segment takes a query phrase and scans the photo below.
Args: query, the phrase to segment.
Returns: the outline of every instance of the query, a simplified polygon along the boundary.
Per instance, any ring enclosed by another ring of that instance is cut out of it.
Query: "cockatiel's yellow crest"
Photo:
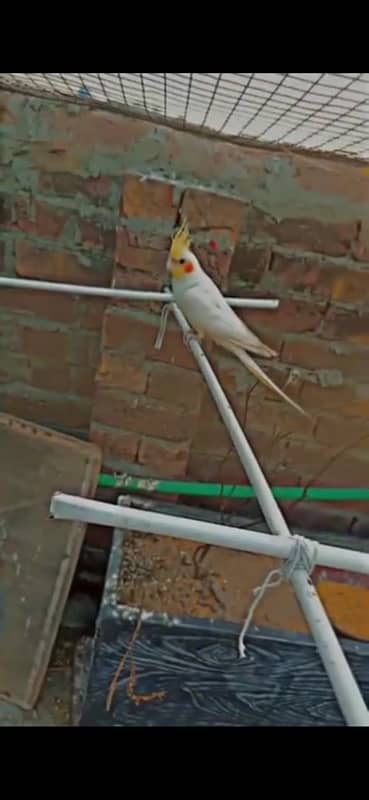
[[[196,257],[191,251],[191,239],[188,224],[184,219],[181,226],[173,236],[167,264],[167,268],[171,278],[173,296],[176,303],[200,338],[208,338],[232,353],[264,384],[305,416],[309,416],[301,407],[287,396],[262,370],[246,351],[248,350],[257,355],[269,358],[278,354],[262,342],[241,320],[235,313],[210,277],[205,273]]]
[[[173,235],[169,256],[169,261],[171,266],[170,271],[173,279],[179,280],[184,278],[194,270],[193,258],[194,257],[190,250],[191,244],[191,239],[187,222],[184,220],[177,232]]]
[[[175,261],[179,261],[182,257],[185,251],[190,249],[191,245],[191,239],[188,224],[185,219],[178,230],[172,237],[172,242],[170,250],[170,257]]]

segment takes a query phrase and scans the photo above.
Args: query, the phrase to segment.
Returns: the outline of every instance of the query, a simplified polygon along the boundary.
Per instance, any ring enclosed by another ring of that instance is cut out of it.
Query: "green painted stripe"
[[[135,493],[141,491],[184,495],[196,497],[219,497],[241,499],[255,498],[255,490],[250,486],[194,482],[140,478],[132,476],[107,475],[102,473],[99,480],[99,487],[125,489]],[[285,487],[272,487],[273,494],[277,499],[285,500],[340,501],[369,501],[369,488],[352,488],[310,487],[306,488],[289,486]]]

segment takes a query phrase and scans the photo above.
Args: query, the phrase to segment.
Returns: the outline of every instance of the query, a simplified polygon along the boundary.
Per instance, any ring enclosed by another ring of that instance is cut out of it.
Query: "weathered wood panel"
[[[73,577],[85,531],[85,524],[63,521],[57,522],[48,518],[50,498],[57,490],[85,496],[94,496],[101,464],[100,453],[97,447],[4,414],[0,415],[0,696],[25,708],[31,708],[37,700]]]

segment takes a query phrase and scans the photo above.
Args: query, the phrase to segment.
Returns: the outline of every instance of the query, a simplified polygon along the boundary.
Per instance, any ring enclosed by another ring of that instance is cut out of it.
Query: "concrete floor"
[[[6,701],[0,701],[0,726],[72,726],[73,677],[74,659],[75,650],[78,639],[68,631],[62,630],[56,644],[41,694],[35,709],[29,711],[25,711]]]

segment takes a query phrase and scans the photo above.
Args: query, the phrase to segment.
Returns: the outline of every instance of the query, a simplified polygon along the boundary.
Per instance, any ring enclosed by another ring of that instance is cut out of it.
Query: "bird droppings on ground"
[[[188,616],[242,622],[253,598],[252,590],[263,581],[269,570],[278,566],[275,559],[247,554],[224,548],[203,546],[193,542],[166,537],[142,535],[135,533],[126,535],[124,539],[122,568],[120,578],[119,601],[126,605],[175,616]],[[307,632],[307,628],[291,587],[284,583],[266,596],[255,614],[255,624],[282,629],[287,628],[299,632]]]

